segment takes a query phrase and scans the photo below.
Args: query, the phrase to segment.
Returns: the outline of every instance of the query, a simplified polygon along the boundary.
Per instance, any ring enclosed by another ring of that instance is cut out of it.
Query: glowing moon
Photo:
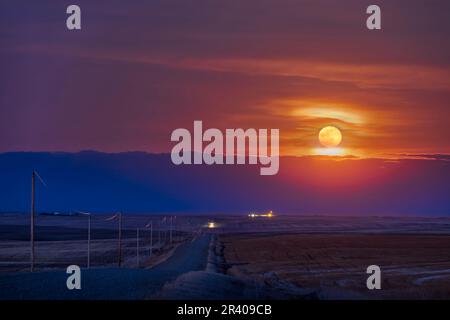
[[[321,144],[325,147],[336,147],[341,143],[342,139],[342,135],[339,129],[333,126],[329,126],[322,128],[319,133],[319,140]]]

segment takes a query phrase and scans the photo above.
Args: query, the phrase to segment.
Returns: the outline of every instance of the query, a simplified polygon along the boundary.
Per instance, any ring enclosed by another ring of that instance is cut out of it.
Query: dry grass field
[[[229,266],[228,274],[254,277],[262,279],[269,274],[274,274],[279,278],[302,288],[320,289],[320,293],[323,298],[428,299],[450,299],[450,235],[396,234],[290,234],[286,235],[278,233],[243,233],[241,234],[223,234],[220,238],[224,245],[224,257]],[[382,290],[367,290],[366,285],[366,267],[373,264],[380,265],[382,272]]]

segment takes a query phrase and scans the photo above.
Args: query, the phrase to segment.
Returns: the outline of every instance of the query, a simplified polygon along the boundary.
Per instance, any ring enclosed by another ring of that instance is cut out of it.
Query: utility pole
[[[30,234],[30,269],[32,273],[34,271],[35,257],[35,246],[34,242],[35,228],[35,172],[33,169],[32,173],[31,184],[31,213]]]
[[[177,216],[174,216],[174,241],[177,242],[178,234],[178,229]]]
[[[152,257],[153,247],[153,221],[151,221],[150,230],[150,258]]]
[[[153,220],[150,220],[145,226],[146,229],[150,227],[150,258],[152,257],[153,245]]]
[[[162,223],[163,227],[162,225],[163,239],[163,244],[165,247],[167,240],[167,233],[166,220],[167,220],[165,216],[163,220],[162,219]]]
[[[30,233],[30,269],[32,273],[34,271],[35,259],[35,180],[36,176],[39,179],[43,186],[47,187],[46,183],[44,181],[37,172],[37,171],[33,169],[32,173],[31,186],[31,210]]]
[[[122,257],[122,214],[123,213],[119,212],[119,226],[118,243],[118,265],[119,269],[121,267]]]
[[[136,244],[137,260],[137,266],[139,269],[140,264],[139,257],[140,259],[139,254],[139,228],[137,228],[136,239]]]
[[[88,245],[87,262],[87,269],[91,268],[90,267],[90,255],[91,237],[91,214],[89,214],[88,217]]]
[[[170,244],[172,244],[172,237],[173,221],[173,216],[171,216],[170,219]]]
[[[158,245],[161,246],[161,222],[162,221],[158,220]]]

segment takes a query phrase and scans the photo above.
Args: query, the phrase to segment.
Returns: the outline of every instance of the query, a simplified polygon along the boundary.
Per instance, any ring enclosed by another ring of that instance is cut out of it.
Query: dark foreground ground
[[[228,274],[258,278],[264,281],[274,278],[282,280],[301,288],[308,288],[318,290],[320,298],[327,299],[349,298],[354,299],[450,299],[450,235],[398,234],[306,234],[247,234],[227,234],[221,236],[228,268]],[[367,275],[366,270],[369,265],[378,265],[382,272],[382,290],[368,290],[366,284]]]

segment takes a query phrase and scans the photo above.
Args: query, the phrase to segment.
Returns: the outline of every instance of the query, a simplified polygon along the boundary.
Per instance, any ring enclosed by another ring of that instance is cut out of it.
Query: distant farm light
[[[268,212],[263,214],[258,214],[252,213],[248,214],[248,217],[253,218],[262,217],[266,217],[271,218],[275,216],[275,215],[272,210]]]
[[[210,229],[216,228],[216,224],[213,222],[208,222],[207,228],[208,227]]]

